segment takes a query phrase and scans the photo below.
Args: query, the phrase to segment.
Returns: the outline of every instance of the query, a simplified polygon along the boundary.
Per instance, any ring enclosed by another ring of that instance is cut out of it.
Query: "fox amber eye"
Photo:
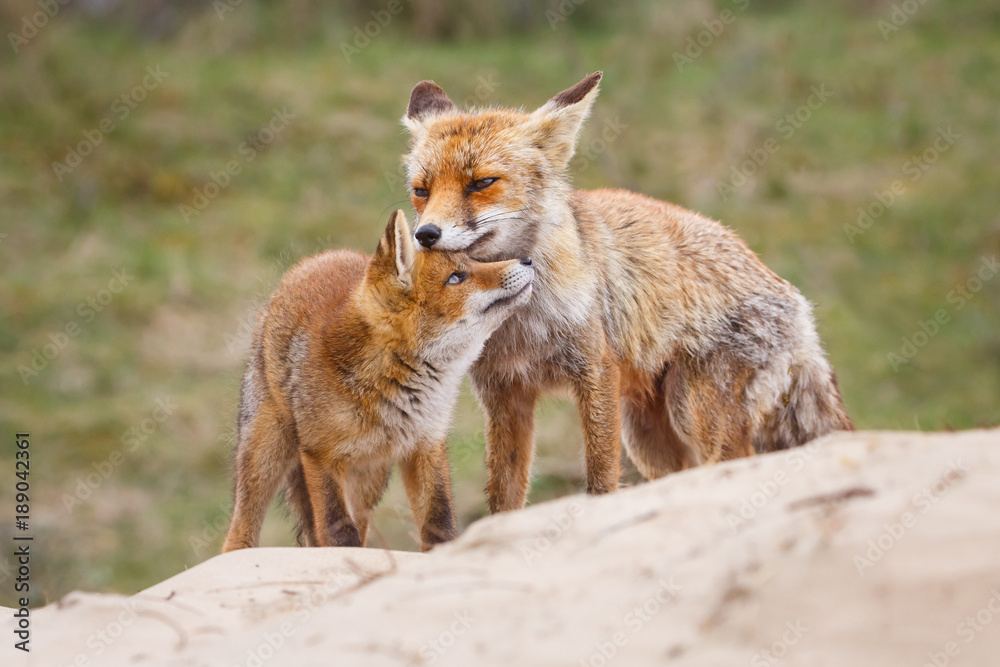
[[[477,180],[472,183],[470,187],[471,191],[480,191],[488,187],[494,183],[499,179],[495,177],[490,177]]]
[[[463,272],[455,272],[450,275],[446,282],[447,285],[455,285],[460,283],[466,280],[467,274]]]
[[[415,187],[413,189],[413,193],[416,197],[421,198],[425,198],[425,199],[429,197],[429,190],[425,188]]]

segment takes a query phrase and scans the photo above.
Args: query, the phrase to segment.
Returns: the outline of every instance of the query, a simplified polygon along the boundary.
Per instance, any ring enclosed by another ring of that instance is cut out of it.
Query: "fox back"
[[[831,369],[820,346],[810,306],[795,287],[772,272],[739,237],[719,223],[683,208],[623,190],[578,191],[571,187],[567,171],[581,127],[595,101],[602,73],[596,72],[529,113],[505,109],[459,110],[438,85],[426,80],[414,87],[403,123],[410,132],[410,152],[405,156],[411,199],[418,215],[415,237],[422,245],[497,261],[515,255],[532,255],[539,274],[531,304],[492,335],[470,374],[487,414],[488,493],[493,510],[522,506],[531,456],[533,401],[554,386],[567,386],[576,394],[585,431],[588,491],[607,492],[618,486],[618,448],[622,436],[631,457],[648,478],[688,466],[795,446],[833,430],[851,428]],[[515,431],[501,427],[514,418],[526,424]]]

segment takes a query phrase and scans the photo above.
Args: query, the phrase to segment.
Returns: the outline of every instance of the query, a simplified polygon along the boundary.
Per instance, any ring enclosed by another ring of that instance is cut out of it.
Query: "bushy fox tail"
[[[794,447],[803,444],[828,433],[839,430],[853,430],[853,425],[845,410],[833,370],[824,360],[810,360],[797,368],[792,369],[793,379],[783,400],[788,401],[771,415],[755,438],[754,447],[758,453]]]
[[[833,369],[826,359],[815,330],[810,304],[798,294],[795,325],[799,333],[788,361],[788,383],[779,399],[778,407],[764,418],[754,434],[754,450],[759,453],[795,447],[836,430],[855,430],[846,411]]]

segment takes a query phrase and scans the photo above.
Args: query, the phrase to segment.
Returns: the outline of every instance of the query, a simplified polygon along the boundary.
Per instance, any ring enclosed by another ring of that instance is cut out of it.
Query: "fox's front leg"
[[[586,478],[586,493],[595,494],[609,493],[617,489],[620,477],[621,435],[621,372],[618,363],[607,354],[603,354],[586,366],[575,381],[575,387],[585,440]]]
[[[412,454],[401,462],[401,473],[416,521],[419,527],[422,550],[427,551],[436,544],[455,539],[456,530],[451,492],[450,470],[447,454],[446,443],[444,441],[428,446],[421,446]]]
[[[361,536],[350,514],[343,491],[343,483],[346,471],[342,465],[332,469],[327,462],[308,452],[303,452],[301,456],[302,470],[313,511],[315,537],[319,546],[362,546]]]
[[[534,446],[534,416],[538,390],[519,382],[499,382],[490,377],[490,382],[476,383],[477,394],[486,414],[486,459],[488,478],[486,489],[488,503],[491,513],[520,509],[525,505]]]

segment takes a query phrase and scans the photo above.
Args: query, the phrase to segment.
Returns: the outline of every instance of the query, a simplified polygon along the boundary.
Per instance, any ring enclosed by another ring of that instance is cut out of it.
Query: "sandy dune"
[[[1000,430],[942,434],[865,432],[828,438],[796,450],[690,471],[601,498],[569,497],[475,523],[457,541],[426,555],[365,549],[257,549],[216,557],[133,597],[76,593],[34,614],[31,655],[12,651],[10,614],[4,613],[3,665],[211,665],[473,665],[713,665],[990,666],[1000,664]]]

